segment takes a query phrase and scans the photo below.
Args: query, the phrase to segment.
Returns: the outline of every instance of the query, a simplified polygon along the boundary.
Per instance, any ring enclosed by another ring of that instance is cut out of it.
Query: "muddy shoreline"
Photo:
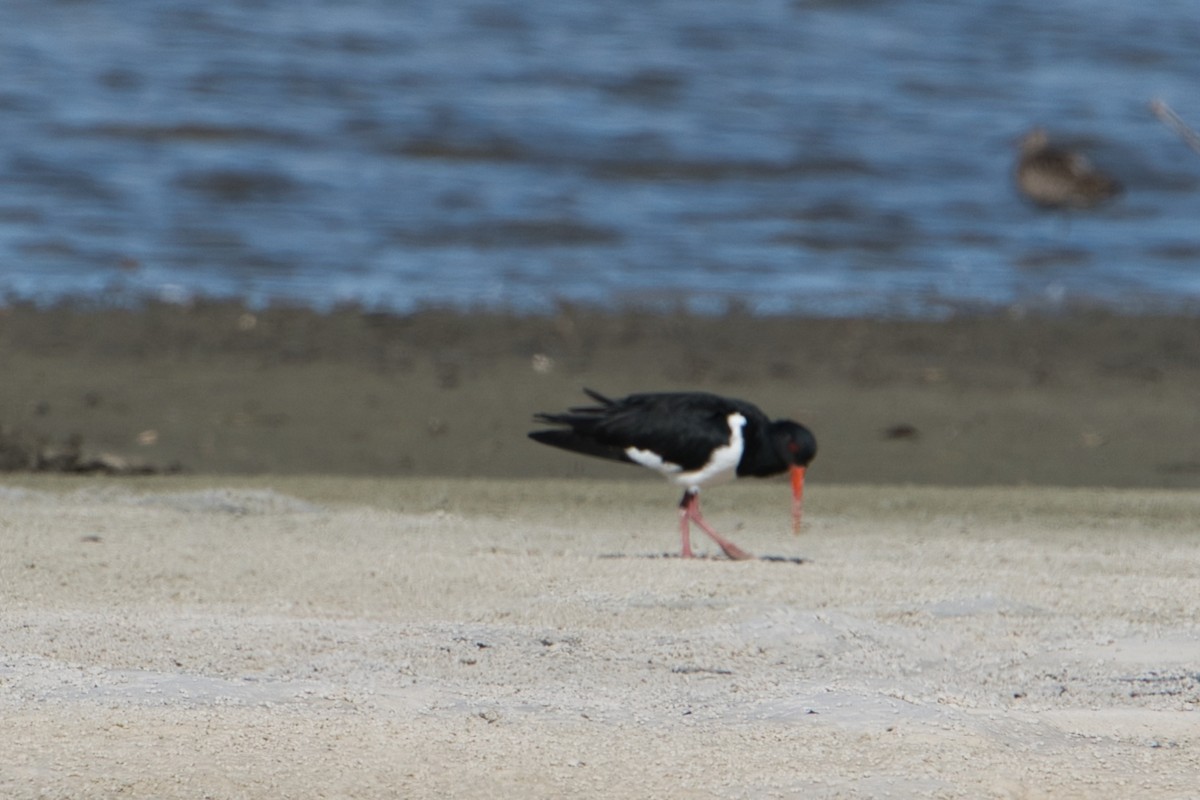
[[[815,430],[822,448],[811,477],[837,483],[912,483],[942,485],[1037,485],[1190,488],[1200,484],[1200,317],[1173,314],[1128,316],[1092,311],[1037,316],[973,315],[938,321],[871,319],[758,318],[734,311],[721,316],[564,308],[549,316],[431,310],[400,316],[344,307],[328,312],[286,307],[251,309],[234,302],[204,301],[186,305],[152,303],[128,310],[75,302],[44,308],[16,302],[0,308],[0,424],[5,437],[34,449],[78,446],[83,457],[111,455],[129,464],[201,474],[317,474],[468,477],[641,476],[629,469],[541,449],[525,438],[532,413],[576,403],[582,385],[613,394],[652,389],[701,389],[750,399],[773,416],[799,418]]]

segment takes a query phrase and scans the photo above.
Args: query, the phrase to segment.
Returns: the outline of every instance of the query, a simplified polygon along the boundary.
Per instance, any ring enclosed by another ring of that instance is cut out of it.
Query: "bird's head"
[[[783,461],[789,465],[793,494],[793,532],[799,534],[803,507],[804,482],[807,468],[811,461],[815,458],[817,447],[815,438],[811,431],[801,424],[790,421],[779,421],[772,424],[771,429],[772,442]]]
[[[775,448],[783,460],[791,466],[796,467],[806,467],[815,458],[817,447],[815,438],[811,431],[803,425],[789,420],[782,420],[772,424],[771,429],[772,437]]]
[[[1040,127],[1035,127],[1024,134],[1018,141],[1018,147],[1022,155],[1030,155],[1038,153],[1046,149],[1049,145],[1049,136],[1045,129]]]

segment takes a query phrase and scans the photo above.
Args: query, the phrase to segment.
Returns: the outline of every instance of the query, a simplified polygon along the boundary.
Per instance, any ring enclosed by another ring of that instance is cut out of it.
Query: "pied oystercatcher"
[[[575,452],[640,465],[657,471],[670,481],[685,488],[679,511],[683,558],[691,558],[689,521],[694,521],[734,560],[754,557],[717,533],[701,517],[698,494],[701,488],[747,476],[766,477],[790,470],[793,493],[793,529],[799,533],[805,473],[816,452],[816,439],[806,427],[790,420],[771,421],[759,408],[747,402],[699,392],[639,393],[615,401],[587,388],[583,390],[599,405],[571,408],[565,413],[536,413],[535,421],[564,427],[529,432],[534,441]]]

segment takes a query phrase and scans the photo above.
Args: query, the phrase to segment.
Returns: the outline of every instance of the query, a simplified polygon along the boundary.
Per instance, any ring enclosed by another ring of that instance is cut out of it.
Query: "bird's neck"
[[[742,457],[737,470],[739,476],[765,477],[783,472],[788,468],[788,464],[774,447],[770,436],[771,426],[764,426],[752,433],[747,432]]]

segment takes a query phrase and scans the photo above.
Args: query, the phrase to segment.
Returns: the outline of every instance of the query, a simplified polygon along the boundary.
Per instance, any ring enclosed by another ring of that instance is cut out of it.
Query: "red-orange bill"
[[[801,521],[803,509],[803,496],[806,467],[802,466],[791,466],[791,479],[793,495],[792,511],[793,525],[793,534],[799,534],[801,529]]]

